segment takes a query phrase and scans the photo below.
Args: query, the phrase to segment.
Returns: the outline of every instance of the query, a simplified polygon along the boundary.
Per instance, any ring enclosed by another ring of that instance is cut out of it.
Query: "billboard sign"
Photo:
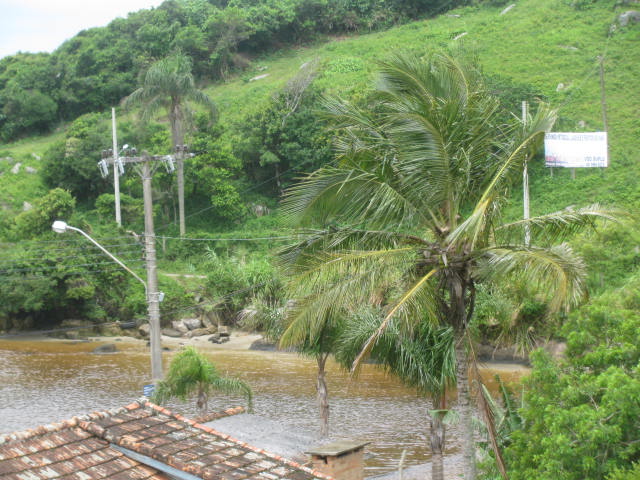
[[[608,167],[607,132],[564,133],[558,132],[553,133],[546,133],[544,141],[545,149],[545,163],[547,167],[583,168],[592,167]]]

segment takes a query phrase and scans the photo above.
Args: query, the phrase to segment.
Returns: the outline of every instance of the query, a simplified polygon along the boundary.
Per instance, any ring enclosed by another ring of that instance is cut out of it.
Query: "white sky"
[[[106,25],[116,17],[125,17],[131,12],[160,5],[163,0],[0,0],[0,58],[22,51],[27,52],[50,52],[82,30],[93,27]]]

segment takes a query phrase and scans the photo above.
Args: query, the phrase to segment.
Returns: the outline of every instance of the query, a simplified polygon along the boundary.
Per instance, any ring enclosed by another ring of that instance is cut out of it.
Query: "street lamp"
[[[150,330],[151,367],[152,379],[154,383],[162,379],[162,367],[159,304],[163,296],[162,292],[149,292],[147,284],[144,280],[129,268],[121,261],[108,251],[84,231],[78,228],[70,226],[66,222],[58,220],[52,224],[52,230],[57,233],[64,233],[70,230],[80,233],[140,282],[142,283],[145,289],[145,296],[148,306]]]

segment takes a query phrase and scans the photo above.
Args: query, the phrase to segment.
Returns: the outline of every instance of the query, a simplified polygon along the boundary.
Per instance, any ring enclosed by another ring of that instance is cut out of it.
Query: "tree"
[[[443,460],[446,429],[444,419],[447,412],[446,391],[455,385],[455,354],[451,327],[434,327],[427,322],[422,322],[409,332],[402,332],[396,324],[391,324],[383,333],[372,349],[371,356],[374,361],[399,379],[407,386],[416,388],[419,394],[428,398],[433,406],[430,412],[430,437],[432,473],[430,477],[434,480],[444,480],[444,469]],[[384,317],[379,311],[367,309],[348,318],[342,331],[335,350],[336,359],[343,365],[349,368],[370,337],[375,333]]]
[[[174,146],[183,145],[185,124],[189,118],[188,102],[194,102],[203,106],[213,115],[217,111],[214,102],[204,93],[196,88],[194,78],[191,72],[192,64],[190,58],[181,53],[175,53],[153,64],[146,73],[143,85],[126,98],[124,103],[126,107],[137,106],[142,106],[142,119],[146,121],[161,108],[166,108],[171,128],[172,141]],[[178,154],[177,166],[180,236],[185,236],[184,189],[184,159]]]
[[[166,378],[158,384],[157,389],[153,396],[153,401],[163,403],[174,397],[185,400],[194,394],[196,395],[196,405],[202,415],[207,413],[209,395],[215,390],[227,393],[240,393],[246,398],[250,412],[253,407],[252,401],[253,397],[252,391],[248,384],[238,379],[231,378],[220,375],[213,364],[202,354],[192,347],[186,347],[173,358]]]
[[[542,104],[536,115],[523,124],[502,125],[499,121],[500,104],[484,87],[480,73],[469,61],[443,54],[433,54],[424,59],[398,55],[380,64],[380,76],[369,107],[362,110],[338,100],[329,101],[327,107],[335,118],[337,161],[307,176],[287,193],[283,209],[289,216],[307,225],[321,225],[320,229],[309,231],[305,239],[283,251],[283,258],[289,265],[290,294],[297,300],[287,335],[294,340],[304,337],[309,325],[346,307],[356,308],[382,296],[386,317],[354,362],[358,363],[369,353],[393,319],[406,328],[426,318],[434,325],[450,326],[455,334],[458,400],[464,444],[465,479],[475,479],[475,459],[468,378],[469,342],[468,330],[475,307],[476,285],[486,281],[498,282],[522,276],[549,296],[549,309],[558,311],[579,301],[584,291],[585,265],[566,243],[558,243],[582,227],[593,227],[597,218],[611,217],[598,206],[563,211],[506,224],[500,216],[514,176],[520,172],[529,149],[553,124],[556,114]],[[532,242],[528,247],[523,242],[524,225],[530,226]]]

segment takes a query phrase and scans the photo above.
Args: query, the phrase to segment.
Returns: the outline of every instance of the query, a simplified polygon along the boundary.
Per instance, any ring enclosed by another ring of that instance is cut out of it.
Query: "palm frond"
[[[369,354],[380,337],[385,331],[393,319],[397,316],[404,316],[406,320],[410,320],[411,314],[426,308],[428,313],[428,317],[433,321],[438,318],[436,308],[435,294],[434,287],[429,282],[439,270],[433,269],[416,281],[393,305],[378,328],[367,341],[363,347],[360,353],[355,359],[352,366],[352,370],[357,369],[361,363]]]
[[[498,240],[506,243],[517,241],[523,238],[525,226],[528,226],[533,239],[550,244],[565,240],[585,229],[595,229],[598,220],[617,222],[621,217],[623,213],[615,209],[605,208],[598,204],[593,204],[585,207],[577,208],[570,207],[560,211],[545,215],[537,216],[529,219],[503,224],[495,229],[498,236]]]
[[[485,249],[479,262],[478,277],[491,280],[507,278],[512,275],[527,279],[530,285],[535,287],[541,292],[545,292],[550,297],[549,308],[552,313],[577,305],[584,295],[586,286],[584,282],[586,277],[585,265],[581,258],[575,254],[569,245],[561,244],[548,248],[511,246],[495,247]]]

